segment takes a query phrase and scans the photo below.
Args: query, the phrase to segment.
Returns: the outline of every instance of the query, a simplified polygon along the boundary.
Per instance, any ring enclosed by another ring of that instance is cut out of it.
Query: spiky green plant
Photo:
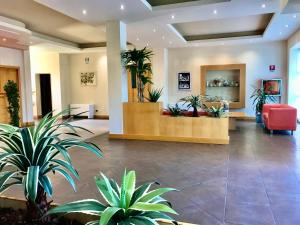
[[[172,117],[177,117],[182,115],[182,111],[178,105],[177,102],[174,106],[170,105],[168,106],[168,110],[170,113]]]
[[[162,95],[163,88],[159,89],[154,89],[148,90],[148,94],[150,96],[146,99],[150,102],[157,102]]]
[[[121,57],[124,65],[129,72],[130,70],[132,83],[132,88],[138,88],[138,100],[141,102],[145,101],[144,100],[144,88],[147,83],[151,83],[151,79],[148,74],[152,74],[151,61],[151,57],[153,56],[153,52],[145,47],[145,48],[139,50],[135,48],[132,50],[128,50],[121,53]]]
[[[147,183],[136,188],[136,175],[134,171],[127,172],[125,171],[120,188],[116,181],[107,177],[102,172],[100,177],[95,177],[96,185],[101,195],[106,200],[106,205],[97,200],[90,200],[92,199],[78,201],[65,204],[52,209],[47,214],[68,213],[76,213],[80,212],[100,216],[99,220],[87,223],[87,225],[114,225],[118,224],[123,225],[158,225],[157,221],[164,219],[165,220],[172,221],[177,224],[174,220],[165,213],[177,214],[171,207],[169,202],[160,196],[176,189],[169,188],[161,188],[153,190],[149,190],[154,183]]]
[[[254,86],[254,90],[250,98],[253,99],[253,103],[252,103],[255,109],[256,113],[257,114],[261,114],[261,113],[263,109],[263,105],[269,102],[274,102],[277,100],[273,97],[275,96],[269,96],[265,93],[263,88],[255,88]]]
[[[76,129],[87,130],[81,127],[72,125],[67,121],[61,121],[60,117],[69,111],[67,110],[52,117],[49,113],[42,119],[39,124],[34,127],[18,128],[10,125],[0,124],[0,131],[0,193],[15,185],[20,185],[23,189],[27,202],[28,220],[34,220],[39,219],[49,208],[50,204],[47,200],[47,196],[52,197],[53,191],[53,187],[49,175],[50,173],[61,174],[76,191],[76,185],[74,179],[79,179],[78,173],[72,164],[71,157],[69,153],[73,147],[79,147],[87,150],[95,154],[99,157],[102,157],[102,153],[99,147],[92,143],[84,141],[80,139]]]
[[[193,112],[192,116],[194,117],[198,117],[198,108],[201,108],[202,106],[202,101],[204,98],[203,96],[199,95],[192,95],[185,97],[179,100],[185,102],[183,103],[188,105],[187,106],[188,109],[193,108]]]
[[[219,118],[227,116],[226,115],[224,111],[224,108],[220,106],[221,107],[217,107],[211,106],[209,109],[208,107],[206,111],[213,117]]]

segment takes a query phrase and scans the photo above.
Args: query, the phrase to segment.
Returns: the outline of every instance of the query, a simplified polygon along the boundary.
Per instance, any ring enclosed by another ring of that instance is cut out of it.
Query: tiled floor
[[[93,138],[92,141],[100,145],[104,152],[105,158],[98,160],[93,155],[81,150],[74,150],[73,155],[74,162],[81,176],[81,180],[78,184],[78,194],[73,193],[62,178],[52,179],[55,186],[54,201],[60,203],[87,198],[100,198],[92,178],[100,171],[115,178],[119,178],[123,172],[124,168],[137,170],[138,182],[157,180],[164,186],[174,187],[181,191],[171,193],[166,196],[173,204],[174,208],[179,212],[178,220],[205,225],[300,225],[300,132],[296,132],[293,136],[287,135],[287,133],[270,135],[263,132],[261,128],[254,123],[244,122],[240,124],[240,129],[231,133],[231,145],[211,145],[159,142],[153,142],[109,140],[106,135]],[[21,196],[23,193],[12,190],[8,194]]]

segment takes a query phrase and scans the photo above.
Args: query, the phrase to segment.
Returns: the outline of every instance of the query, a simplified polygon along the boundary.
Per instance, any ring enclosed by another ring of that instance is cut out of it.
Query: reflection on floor
[[[174,187],[181,191],[170,193],[166,197],[173,203],[174,208],[179,212],[178,220],[205,225],[300,225],[300,132],[295,132],[294,136],[286,134],[281,135],[275,134],[270,136],[254,123],[248,122],[239,123],[239,130],[231,132],[231,145],[216,145],[137,141],[109,140],[106,135],[95,137],[90,140],[100,145],[104,152],[105,159],[97,159],[90,153],[77,149],[72,152],[74,163],[80,174],[81,179],[78,183],[78,193],[73,193],[61,176],[52,179],[54,186],[54,202],[61,203],[88,198],[100,198],[94,183],[93,177],[101,171],[114,178],[119,178],[123,172],[124,168],[136,170],[139,183],[157,180],[164,186]],[[15,189],[6,193],[6,195],[21,197],[23,192]]]
[[[86,139],[101,135],[107,133],[108,133],[109,129],[109,124],[108,126],[109,121],[107,120],[99,120],[88,119],[84,119],[80,120],[76,120],[70,123],[73,125],[79,126],[89,130],[90,131],[94,133],[92,134],[82,130],[78,130],[78,134],[84,139]]]

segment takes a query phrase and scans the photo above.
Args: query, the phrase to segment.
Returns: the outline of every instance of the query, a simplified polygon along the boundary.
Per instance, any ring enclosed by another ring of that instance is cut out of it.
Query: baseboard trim
[[[126,134],[113,134],[109,133],[109,139],[115,139],[132,140],[136,140],[153,141],[157,141],[176,142],[193,143],[212,144],[229,144],[230,137],[222,139],[210,138],[206,138],[186,137],[181,137],[161,136],[142,135]]]

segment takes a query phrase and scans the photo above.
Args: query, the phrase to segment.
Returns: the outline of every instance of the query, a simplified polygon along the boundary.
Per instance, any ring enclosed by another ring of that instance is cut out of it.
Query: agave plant
[[[90,200],[92,199],[78,201],[65,204],[52,209],[47,214],[68,213],[78,213],[78,212],[91,214],[96,216],[100,216],[99,220],[87,223],[87,225],[114,225],[118,224],[123,225],[140,225],[144,224],[151,225],[158,225],[157,221],[162,220],[172,221],[174,224],[178,224],[174,220],[165,213],[177,214],[171,207],[170,203],[160,196],[176,189],[169,188],[161,188],[153,190],[149,190],[154,183],[147,183],[136,188],[136,175],[134,171],[127,172],[125,171],[120,188],[116,181],[107,177],[102,172],[100,177],[95,177],[96,185],[101,195],[106,200],[106,205],[97,200]]]
[[[182,111],[176,102],[175,106],[173,106],[169,105],[168,108],[169,113],[170,111],[171,116],[176,117],[181,116],[182,112]]]
[[[148,94],[150,96],[146,99],[150,102],[157,102],[161,96],[162,94],[163,89],[162,88],[160,89],[156,89],[148,90]]]
[[[53,187],[49,175],[51,173],[59,174],[63,176],[76,191],[75,179],[79,179],[78,173],[73,166],[69,152],[72,147],[79,147],[85,149],[95,154],[99,157],[102,157],[102,153],[98,146],[91,143],[79,139],[76,129],[82,129],[88,131],[83,128],[71,125],[68,121],[61,121],[59,117],[63,115],[68,111],[64,111],[54,116],[48,115],[43,118],[37,126],[33,127],[19,128],[10,125],[0,124],[0,131],[0,193],[15,185],[22,185],[27,202],[28,219],[33,220],[39,219],[49,208],[50,204],[47,200],[47,196],[52,197],[53,191]]]
[[[123,63],[127,70],[131,72],[132,88],[138,88],[138,100],[141,102],[145,101],[144,100],[144,88],[147,83],[151,83],[151,79],[148,74],[152,74],[151,61],[151,57],[153,56],[153,52],[145,47],[144,49],[138,50],[135,48],[132,50],[128,50],[121,53],[121,56]]]
[[[201,108],[202,106],[202,101],[204,97],[200,95],[191,95],[189,96],[181,99],[179,100],[184,102],[184,104],[187,104],[188,109],[193,108],[193,112],[192,116],[194,117],[198,117],[198,108]]]
[[[208,112],[208,113],[214,117],[220,118],[225,116],[224,108],[220,106],[221,107],[217,107],[211,106],[209,109],[208,107],[206,111]]]

